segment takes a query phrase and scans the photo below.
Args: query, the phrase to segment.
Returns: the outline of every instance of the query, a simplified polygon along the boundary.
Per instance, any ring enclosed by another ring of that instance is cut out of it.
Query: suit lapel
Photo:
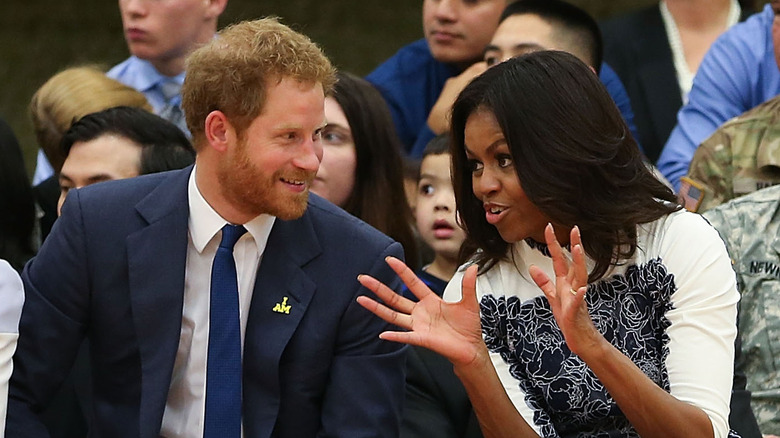
[[[140,437],[154,437],[158,435],[164,411],[174,363],[180,337],[188,236],[188,215],[187,186],[191,168],[173,175],[136,205],[136,209],[149,225],[127,237],[129,282],[133,320],[138,338],[142,372],[140,410]]]
[[[282,353],[299,325],[316,289],[316,285],[302,267],[321,252],[309,214],[311,206],[303,217],[294,221],[284,221],[277,219],[271,233],[258,272],[249,313],[245,337],[244,354],[244,424],[246,436],[267,437],[271,435],[278,413],[280,392],[279,381],[279,364]]]

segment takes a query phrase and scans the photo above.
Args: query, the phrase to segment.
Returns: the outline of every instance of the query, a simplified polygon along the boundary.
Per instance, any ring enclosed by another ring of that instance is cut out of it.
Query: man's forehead
[[[509,16],[498,27],[492,39],[491,44],[504,47],[509,46],[534,45],[543,48],[553,48],[555,45],[552,32],[553,28],[550,24],[535,15],[527,14]]]

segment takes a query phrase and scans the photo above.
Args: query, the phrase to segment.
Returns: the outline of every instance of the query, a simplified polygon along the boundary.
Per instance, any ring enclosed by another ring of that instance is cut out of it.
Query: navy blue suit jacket
[[[94,388],[94,418],[90,436],[151,438],[158,437],[180,336],[188,234],[187,184],[192,167],[183,170],[94,185],[70,194],[62,214],[38,255],[23,271],[26,296],[10,392],[7,437],[46,436],[37,416],[66,375],[84,336],[89,337]],[[404,348],[376,337],[389,326],[359,306],[354,299],[367,292],[356,280],[358,273],[369,273],[397,289],[400,282],[383,261],[387,255],[402,256],[401,245],[318,197],[311,196],[306,214],[294,221],[275,221],[257,276],[245,334],[243,423],[246,437],[313,437],[318,436],[397,437],[404,383]],[[290,314],[271,311],[286,296]]]

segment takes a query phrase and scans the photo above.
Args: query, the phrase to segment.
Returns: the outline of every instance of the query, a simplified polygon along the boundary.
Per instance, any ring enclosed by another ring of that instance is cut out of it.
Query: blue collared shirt
[[[761,12],[753,15],[744,22],[734,26],[719,37],[712,45],[702,61],[695,77],[688,102],[678,113],[678,124],[672,132],[657,163],[660,171],[679,191],[680,178],[686,174],[696,148],[721,125],[731,119],[780,94],[780,70],[774,56],[774,48],[771,32],[775,14],[768,3]]]
[[[172,77],[165,76],[158,72],[150,62],[140,59],[133,55],[121,63],[113,67],[107,74],[107,76],[133,88],[143,93],[152,106],[155,113],[159,113],[168,103],[177,104],[181,103],[181,96],[179,95],[166,102],[160,87],[163,82],[167,80],[172,80],[182,85],[186,74],[183,72],[176,76]]]

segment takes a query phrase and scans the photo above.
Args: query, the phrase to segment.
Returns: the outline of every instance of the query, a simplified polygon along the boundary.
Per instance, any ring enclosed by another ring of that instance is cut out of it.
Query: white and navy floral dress
[[[607,340],[626,355],[655,383],[679,399],[701,408],[711,419],[716,438],[737,435],[729,431],[728,419],[736,328],[736,307],[739,297],[728,255],[716,232],[698,215],[680,211],[638,228],[639,248],[633,258],[614,268],[600,280],[589,285],[586,300],[594,324]],[[582,360],[568,349],[547,301],[528,273],[529,265],[539,266],[554,278],[551,260],[545,246],[529,240],[513,244],[511,256],[478,277],[477,291],[480,302],[483,335],[505,389],[521,415],[543,437],[634,437],[638,436],[604,386]],[[459,300],[462,268],[446,287],[445,300]]]

